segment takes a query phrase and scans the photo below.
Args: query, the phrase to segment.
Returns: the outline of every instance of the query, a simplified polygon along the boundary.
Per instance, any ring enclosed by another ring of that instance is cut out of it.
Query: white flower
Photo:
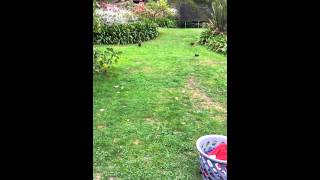
[[[170,12],[176,15],[178,12],[178,10],[174,8],[170,8]]]
[[[100,16],[104,23],[108,25],[115,24],[122,24],[130,22],[135,21],[138,19],[133,13],[127,10],[123,9],[120,9],[119,8],[110,10],[97,9],[95,13],[99,16]]]

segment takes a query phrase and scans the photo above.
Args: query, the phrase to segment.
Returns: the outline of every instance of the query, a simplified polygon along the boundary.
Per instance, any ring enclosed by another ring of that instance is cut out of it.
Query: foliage
[[[222,32],[226,32],[227,30],[227,0],[213,0],[212,3],[212,8],[214,12],[213,15],[213,21],[214,25],[217,29],[218,31]]]
[[[208,29],[201,34],[200,38],[199,43],[206,46],[211,50],[219,53],[226,54],[227,54],[227,4],[226,0],[212,0],[212,7],[214,11],[213,16],[213,21],[209,20],[208,27]]]
[[[152,19],[159,18],[168,17],[166,18],[173,17],[174,15],[174,14],[171,10],[171,9],[168,4],[165,0],[161,0],[157,2],[153,2],[149,3],[145,6],[147,6],[145,13],[145,16],[147,16]]]
[[[109,69],[108,78],[102,75],[98,75],[93,78],[93,179],[99,180],[200,180],[198,155],[195,145],[196,140],[203,135],[212,133],[227,135],[227,113],[221,112],[227,105],[227,66],[226,57],[209,51],[203,46],[190,46],[189,42],[197,40],[203,29],[159,29],[161,36],[154,40],[147,42],[139,48],[131,45],[113,46],[115,50],[121,50],[123,53],[116,69]],[[201,54],[198,58],[193,57],[195,53]],[[213,100],[213,104],[208,99]]]
[[[208,47],[208,49],[209,49],[218,53],[225,54],[227,54],[227,35],[212,28],[208,28],[206,31],[202,32],[201,36],[200,37],[199,43]]]
[[[113,24],[123,24],[133,22],[137,20],[137,16],[134,15],[131,11],[121,8],[119,8],[114,5],[108,5],[104,5],[103,8],[102,8],[95,10],[95,14],[100,17],[104,24],[110,25]]]
[[[119,58],[119,54],[122,52],[117,52],[112,49],[113,48],[98,49],[94,47],[93,48],[93,73],[95,74],[99,73],[106,72],[108,68],[113,64],[111,63],[117,63],[117,62]]]
[[[166,0],[161,0],[157,2],[150,2],[145,5],[144,3],[140,3],[133,8],[133,12],[138,15],[140,19],[147,20],[151,21],[155,23],[160,27],[176,27],[177,11],[169,6]]]
[[[144,5],[132,6],[132,8],[123,6],[117,6],[113,4],[99,3],[99,9],[94,10],[94,21],[93,42],[96,44],[127,44],[136,43],[152,39],[158,36],[157,25],[148,19],[138,19],[139,8],[144,8]],[[170,24],[170,22],[163,22],[163,24]],[[134,6],[137,10],[133,9]],[[141,10],[144,11],[144,9]]]
[[[136,14],[141,14],[145,12],[146,8],[144,4],[145,3],[139,3],[139,4],[134,6],[133,8],[132,6],[132,11]]]
[[[93,35],[93,39],[94,43],[99,44],[129,44],[141,42],[153,39],[158,36],[157,26],[153,22],[147,21],[139,21],[134,23],[124,24],[104,25],[100,33],[94,33]]]
[[[101,20],[100,16],[96,15],[98,14],[93,13],[93,31],[94,35],[95,33],[97,34],[102,32],[102,28],[103,24]]]
[[[157,18],[152,21],[155,23],[160,27],[171,28],[177,27],[177,23],[176,19],[170,18]]]
[[[198,6],[198,4],[211,4],[212,0],[171,0],[171,3],[175,5],[184,4],[184,3],[188,4],[192,7],[194,8]]]

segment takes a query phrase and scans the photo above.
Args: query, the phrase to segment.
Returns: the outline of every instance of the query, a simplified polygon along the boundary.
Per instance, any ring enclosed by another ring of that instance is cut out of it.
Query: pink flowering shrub
[[[119,9],[116,5],[104,3],[105,2],[101,2],[100,5],[101,8],[105,11],[114,11],[115,12],[119,10]]]
[[[100,8],[95,10],[95,14],[100,17],[100,18],[104,24],[108,25],[119,24],[124,24],[136,21],[138,18],[134,13],[126,9],[117,7],[116,5],[104,3],[100,3]]]
[[[134,7],[132,11],[134,12],[132,13],[139,14],[143,14],[145,12],[146,8],[145,9],[145,5],[142,1],[142,3],[137,4],[139,5],[134,6]]]

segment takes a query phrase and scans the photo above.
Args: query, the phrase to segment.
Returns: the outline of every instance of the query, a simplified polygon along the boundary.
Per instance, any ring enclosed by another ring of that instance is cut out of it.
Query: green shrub
[[[210,21],[207,25],[208,29],[201,34],[200,38],[199,43],[208,47],[208,49],[209,49],[218,53],[225,54],[226,56],[227,52],[227,14],[226,16],[227,11],[226,7],[227,3],[226,0],[212,0],[212,7],[214,11],[213,17],[213,21],[209,20]]]
[[[117,62],[119,58],[119,54],[122,52],[117,52],[112,49],[113,48],[99,49],[93,47],[93,73],[96,74],[106,72],[108,68],[113,64],[111,63],[117,63]]]
[[[169,28],[171,28],[177,27],[177,21],[176,19],[168,18],[157,18],[151,21],[155,23],[160,27]]]
[[[227,54],[227,36],[225,33],[219,32],[210,28],[209,27],[206,31],[202,32],[200,38],[199,43],[208,47],[208,49],[209,49],[218,53],[225,54]]]
[[[142,17],[140,18],[144,20],[142,21],[148,21],[153,23],[157,25],[157,27],[168,28],[173,28],[177,27],[177,21],[176,19],[166,18],[153,18],[155,19],[148,18],[144,18]]]
[[[152,22],[148,21],[139,21],[134,23],[124,24],[106,25],[102,26],[101,31],[102,32],[94,32],[93,35],[93,40],[95,44],[131,44],[145,41],[153,39],[158,36],[157,25]]]
[[[101,18],[97,15],[94,13],[93,14],[93,33],[101,33],[103,24],[102,23]]]

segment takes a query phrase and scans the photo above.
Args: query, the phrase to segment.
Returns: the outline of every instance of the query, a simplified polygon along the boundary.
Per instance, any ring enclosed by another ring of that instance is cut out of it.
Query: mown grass
[[[141,48],[136,45],[111,46],[123,52],[118,63],[112,66],[106,75],[101,75],[94,77],[94,115],[94,171],[93,178],[102,180],[107,179],[200,179],[198,168],[198,157],[195,142],[199,137],[208,134],[226,134],[227,67],[226,57],[209,51],[205,47],[198,45],[191,46],[190,42],[196,42],[200,35],[202,29],[160,29],[160,36],[154,40],[142,43]],[[99,48],[104,48],[107,46],[95,46]],[[195,57],[196,52],[199,56]]]

